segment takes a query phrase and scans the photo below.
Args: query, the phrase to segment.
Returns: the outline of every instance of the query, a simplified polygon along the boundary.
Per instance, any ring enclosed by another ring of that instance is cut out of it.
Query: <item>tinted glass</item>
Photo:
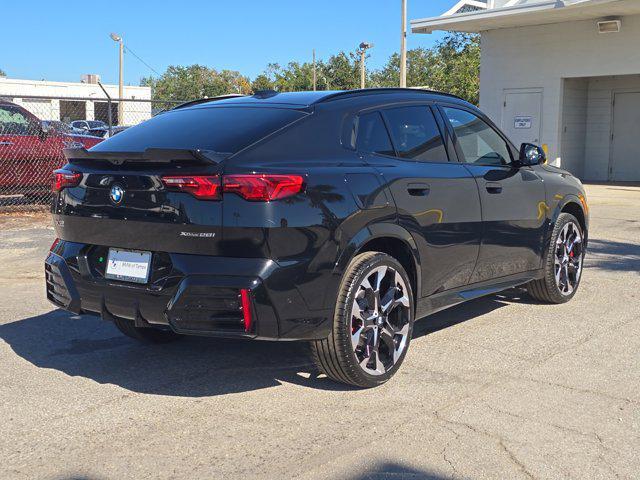
[[[389,124],[394,145],[400,157],[425,162],[446,162],[448,159],[441,135],[431,110],[425,106],[416,106],[414,107],[404,107],[385,110],[384,114]]]
[[[511,163],[511,157],[507,144],[497,132],[485,122],[477,116],[471,113],[466,111],[448,107],[444,107],[443,109],[451,124],[455,131],[458,143],[463,152],[465,162],[488,165],[505,165]]]
[[[392,146],[385,125],[379,112],[374,112],[359,116],[357,120],[356,147],[358,151],[382,154],[387,155],[394,155],[395,153]]]
[[[143,151],[147,148],[203,149],[226,153],[234,153],[306,114],[292,109],[229,107],[214,107],[212,108],[179,109],[161,114],[136,126],[127,129],[92,148],[92,151]]]
[[[37,134],[39,131],[38,125],[34,123],[34,121],[21,111],[19,107],[9,106],[0,107],[0,134],[33,135]]]

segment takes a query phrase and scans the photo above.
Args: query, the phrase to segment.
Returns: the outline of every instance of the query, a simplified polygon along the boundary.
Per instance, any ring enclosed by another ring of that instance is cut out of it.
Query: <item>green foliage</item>
[[[0,69],[0,77],[6,77],[6,74],[4,70]]]
[[[182,66],[170,66],[159,79],[143,78],[140,84],[152,87],[154,98],[165,100],[183,100],[232,93],[248,93],[261,90],[296,91],[313,90],[313,66],[311,62],[290,62],[285,67],[273,62],[251,82],[238,72],[227,70],[217,71],[200,65]],[[478,35],[450,34],[440,41],[432,49],[418,48],[407,51],[407,85],[411,87],[422,87],[455,94],[473,103],[478,104],[479,90],[480,41]],[[325,61],[316,61],[317,90],[344,90],[360,88],[360,55],[356,52],[340,52]],[[366,82],[367,87],[394,87],[399,85],[400,54],[393,54],[381,69],[368,71]]]
[[[446,37],[436,45],[434,58],[429,70],[429,84],[432,88],[459,96],[469,102],[478,105],[479,99],[480,39],[478,35],[454,34]]]
[[[164,100],[184,100],[216,96],[224,94],[237,93],[251,93],[251,86],[248,78],[236,71],[226,70],[218,71],[198,64],[189,66],[169,66],[163,75],[159,79],[143,78],[140,84],[152,87],[154,98]]]

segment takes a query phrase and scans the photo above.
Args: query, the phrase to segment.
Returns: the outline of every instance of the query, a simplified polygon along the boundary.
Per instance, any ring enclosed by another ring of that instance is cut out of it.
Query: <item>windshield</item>
[[[234,153],[307,114],[293,109],[249,107],[210,107],[208,108],[190,108],[174,110],[160,114],[143,123],[125,130],[113,137],[95,146],[91,151],[102,151],[117,152],[121,151],[132,152],[144,151],[148,148],[195,149],[211,150],[224,153]]]
[[[104,122],[100,121],[88,121],[89,128],[102,128],[106,127],[106,124]]]

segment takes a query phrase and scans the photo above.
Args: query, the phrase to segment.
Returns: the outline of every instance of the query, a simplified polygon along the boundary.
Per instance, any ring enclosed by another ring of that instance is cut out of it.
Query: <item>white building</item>
[[[107,122],[108,114],[108,104],[106,96],[96,81],[96,76],[87,75],[87,80],[95,83],[42,81],[7,78],[0,77],[0,98],[7,99],[21,105],[43,120],[61,120],[67,122],[75,120],[101,120]],[[130,100],[123,102],[123,119],[118,120],[118,101],[112,101],[112,121],[114,125],[133,125],[151,117],[152,107],[150,102],[152,90],[148,87],[132,86],[124,86],[123,98]],[[118,100],[118,85],[103,85],[113,100]]]
[[[550,161],[587,180],[614,181],[640,181],[640,0],[462,0],[442,16],[411,21],[412,33],[429,33],[438,30],[481,33],[480,108],[494,120],[516,144],[526,141],[546,145]]]

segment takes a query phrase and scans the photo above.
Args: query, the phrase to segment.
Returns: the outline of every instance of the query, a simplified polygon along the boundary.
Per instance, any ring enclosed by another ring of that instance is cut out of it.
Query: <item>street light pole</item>
[[[314,48],[312,53],[313,57],[313,91],[316,91],[317,87],[317,83],[316,66],[316,61],[315,50]]]
[[[119,99],[118,104],[118,124],[121,125],[123,120],[123,108],[124,106],[121,100],[124,96],[123,89],[123,51],[124,47],[123,44],[123,40],[121,36],[114,33],[110,34],[111,39],[119,43],[119,86],[118,95]]]
[[[401,0],[401,13],[402,17],[401,22],[401,43],[400,66],[400,88],[406,88],[406,65],[407,61],[406,40],[406,28],[407,6],[407,0]]]
[[[361,89],[365,89],[366,75],[366,70],[365,63],[366,51],[374,46],[373,43],[363,42],[359,46],[360,50],[361,60]]]

